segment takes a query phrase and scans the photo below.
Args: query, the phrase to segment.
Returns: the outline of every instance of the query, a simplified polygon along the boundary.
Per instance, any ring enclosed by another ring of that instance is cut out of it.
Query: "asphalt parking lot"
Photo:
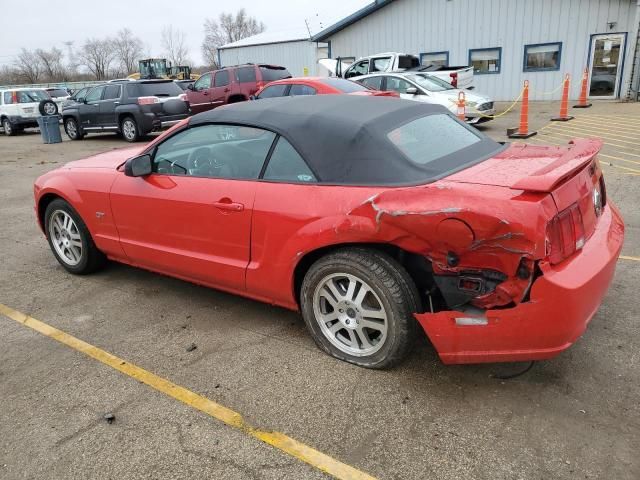
[[[626,241],[611,290],[582,340],[555,359],[538,363],[527,374],[505,381],[494,376],[519,371],[521,364],[443,366],[426,340],[421,340],[407,362],[392,370],[375,372],[337,361],[317,350],[298,314],[115,263],[95,275],[81,277],[69,276],[55,260],[34,219],[31,183],[37,176],[68,161],[129,144],[114,135],[89,135],[84,141],[42,145],[38,132],[0,138],[0,304],[33,317],[177,385],[241,414],[246,424],[274,435],[284,434],[353,468],[353,478],[406,479],[640,479],[640,314],[640,212],[638,208],[640,179],[640,104],[607,103],[569,112],[578,118],[568,123],[547,121],[556,113],[557,104],[533,103],[530,126],[539,132],[530,143],[565,144],[572,136],[599,136],[606,142],[600,158],[606,176],[608,197],[618,203],[626,222]],[[0,313],[0,479],[136,478],[287,479],[328,478],[320,469],[258,439],[249,428],[234,428],[195,408],[197,401],[180,400],[11,319]],[[503,140],[506,126],[517,126],[517,110],[479,127],[494,139]],[[103,418],[109,412],[116,417],[111,424]]]

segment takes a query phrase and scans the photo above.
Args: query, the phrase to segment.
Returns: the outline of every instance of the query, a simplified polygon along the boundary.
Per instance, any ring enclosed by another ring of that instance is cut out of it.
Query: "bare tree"
[[[37,54],[34,52],[23,48],[20,54],[16,57],[15,66],[16,71],[19,77],[27,83],[37,83],[42,77],[43,70],[41,62]]]
[[[80,52],[80,57],[83,63],[91,72],[97,80],[102,80],[106,79],[110,72],[111,65],[115,57],[114,41],[110,38],[100,39],[93,39],[88,39],[84,44]]]
[[[204,24],[205,37],[201,47],[203,56],[206,62],[211,66],[217,66],[217,49],[221,46],[265,31],[265,25],[247,14],[243,7],[234,15],[230,13],[221,13],[218,20],[207,18]]]
[[[126,75],[136,72],[138,69],[137,61],[142,57],[144,48],[142,40],[134,35],[127,27],[118,32],[116,37],[113,42],[116,60],[118,61],[120,70]]]
[[[174,66],[183,65],[190,63],[188,58],[189,52],[186,42],[186,35],[182,30],[175,29],[170,25],[163,27],[161,39],[162,46],[169,61],[171,61]]]
[[[64,77],[63,54],[62,50],[52,46],[51,50],[37,49],[34,51],[38,58],[42,67],[44,77],[48,82],[53,82],[61,81]]]

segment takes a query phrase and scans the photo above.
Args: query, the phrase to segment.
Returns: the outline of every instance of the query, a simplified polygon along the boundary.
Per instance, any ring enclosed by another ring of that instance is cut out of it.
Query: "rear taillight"
[[[457,72],[453,72],[449,74],[451,79],[450,81],[451,85],[455,88],[457,88],[458,84],[458,74]]]
[[[546,233],[546,254],[551,264],[556,264],[567,258],[584,246],[585,240],[585,234],[581,211],[577,203],[564,210],[557,215],[547,224]]]
[[[139,97],[137,101],[138,105],[147,105],[156,104],[160,103],[160,99],[158,97],[154,96],[148,96],[144,97]]]

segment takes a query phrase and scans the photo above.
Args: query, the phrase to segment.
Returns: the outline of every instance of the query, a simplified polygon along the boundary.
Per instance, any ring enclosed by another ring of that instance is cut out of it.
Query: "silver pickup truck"
[[[352,63],[347,63],[346,59],[323,59],[318,62],[336,76],[349,79],[372,73],[387,72],[398,72],[411,70],[423,72],[441,79],[451,84],[454,88],[463,89],[470,89],[473,85],[473,66],[455,66],[421,65],[418,57],[414,55],[395,52],[385,52],[361,58]]]

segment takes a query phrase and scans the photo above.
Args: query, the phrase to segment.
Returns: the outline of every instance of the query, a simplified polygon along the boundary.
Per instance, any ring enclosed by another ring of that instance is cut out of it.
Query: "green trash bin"
[[[37,119],[38,124],[44,144],[62,143],[62,140],[60,130],[60,115],[52,115],[50,116],[42,116]]]

